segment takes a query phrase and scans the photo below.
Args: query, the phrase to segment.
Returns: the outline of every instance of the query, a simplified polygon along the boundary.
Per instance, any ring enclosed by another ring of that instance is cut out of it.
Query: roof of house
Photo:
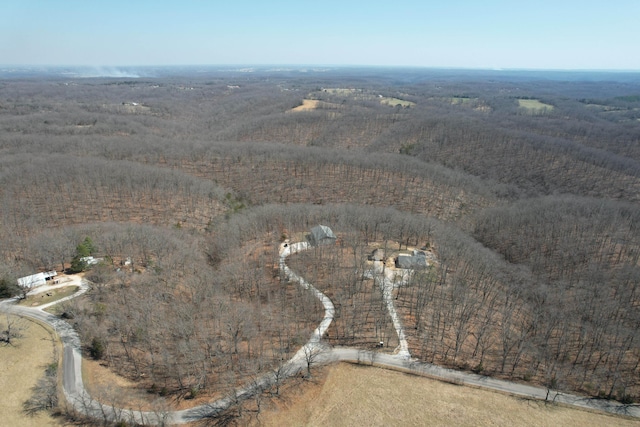
[[[52,277],[57,276],[57,273],[54,269],[53,271],[43,272],[38,273],[20,278],[17,280],[19,285],[23,287],[33,287],[44,283],[48,279]]]
[[[327,226],[321,225],[317,225],[311,229],[311,232],[316,240],[321,240],[319,239],[325,238],[336,239],[336,237],[331,229]]]
[[[420,252],[414,251],[413,255],[405,255],[401,254],[397,257],[396,262],[396,266],[400,268],[411,269],[424,268],[428,266],[428,263],[424,252]]]
[[[323,225],[318,225],[310,229],[311,233],[309,237],[312,244],[318,244],[322,242],[333,241],[337,239],[335,235],[332,230],[328,227]]]

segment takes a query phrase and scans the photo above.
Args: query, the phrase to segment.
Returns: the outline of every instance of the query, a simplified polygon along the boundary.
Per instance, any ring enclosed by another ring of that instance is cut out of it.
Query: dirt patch
[[[2,390],[2,399],[0,399],[0,424],[8,426],[20,427],[61,426],[67,425],[61,420],[57,419],[46,413],[42,412],[34,416],[28,416],[23,411],[23,404],[31,395],[31,389],[40,377],[44,375],[46,365],[53,361],[53,346],[50,333],[40,324],[16,317],[10,317],[10,319],[17,321],[22,328],[22,338],[15,339],[15,346],[0,346],[0,390]],[[0,318],[0,330],[5,327],[8,318],[3,314]]]
[[[328,367],[327,379],[304,387],[301,393],[286,393],[282,399],[283,403],[262,411],[259,417],[262,426],[290,425],[295,426],[347,426],[356,425],[379,426],[393,425],[414,426],[440,425],[475,426],[503,425],[518,426],[545,425],[616,426],[638,425],[637,421],[559,406],[546,405],[542,402],[523,399],[489,391],[454,385],[377,368],[356,366],[342,363]]]

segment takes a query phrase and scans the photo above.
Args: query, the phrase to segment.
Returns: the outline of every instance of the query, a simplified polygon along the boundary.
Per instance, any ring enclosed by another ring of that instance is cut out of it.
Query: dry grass
[[[356,425],[379,426],[399,425],[406,426],[487,426],[491,425],[510,426],[557,426],[568,425],[585,427],[594,426],[638,426],[638,421],[554,405],[546,405],[542,402],[522,399],[494,392],[459,386],[373,367],[363,367],[341,363],[330,367],[325,381],[306,386],[303,393],[294,393],[260,414],[260,426],[349,426]]]
[[[309,111],[317,109],[320,102],[321,101],[315,100],[304,99],[303,104],[292,109],[290,110],[293,112],[305,111]]]
[[[84,385],[90,395],[105,404],[118,406],[131,409],[152,410],[152,396],[140,389],[136,383],[120,376],[111,371],[96,361],[83,358],[82,365],[82,370]]]
[[[33,295],[28,296],[25,300],[20,301],[20,305],[35,307],[55,301],[57,301],[73,294],[80,288],[74,285],[66,286],[66,287],[51,289],[45,292],[40,293]]]
[[[186,409],[215,400],[223,396],[215,390],[208,393],[204,391],[195,399],[177,399],[173,396],[163,397],[156,393],[150,393],[139,384],[115,373],[98,361],[83,358],[82,365],[82,370],[84,385],[91,396],[105,404],[129,409],[151,411],[155,410],[159,407],[168,408],[172,410],[179,410]]]
[[[34,416],[28,416],[23,411],[23,404],[31,395],[31,389],[40,377],[44,375],[45,366],[53,361],[53,347],[50,333],[40,324],[23,319],[17,321],[25,328],[22,333],[23,337],[16,340],[16,346],[0,346],[0,388],[2,395],[0,399],[0,425],[16,427],[65,426],[64,422],[42,412]],[[6,316],[2,315],[0,319],[0,330],[6,326]]]
[[[311,99],[302,99],[303,104],[289,110],[289,112],[297,112],[312,111],[321,109],[326,111],[327,110],[338,110],[342,108],[342,106],[338,104]],[[335,115],[335,113],[330,113]]]

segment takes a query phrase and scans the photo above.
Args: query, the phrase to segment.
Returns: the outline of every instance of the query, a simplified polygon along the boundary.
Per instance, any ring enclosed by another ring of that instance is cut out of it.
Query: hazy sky
[[[432,67],[558,69],[615,69],[640,70],[640,0],[415,0],[339,0],[223,0],[3,0],[0,6],[0,65],[76,65],[109,66],[139,65],[266,64],[423,66]]]

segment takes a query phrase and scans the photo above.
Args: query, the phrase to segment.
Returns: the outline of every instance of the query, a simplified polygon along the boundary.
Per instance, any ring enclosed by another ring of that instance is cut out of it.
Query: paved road
[[[274,371],[268,372],[224,398],[186,410],[178,411],[137,411],[113,407],[92,399],[85,389],[82,380],[80,339],[71,325],[57,317],[42,310],[47,307],[87,292],[88,286],[83,282],[78,293],[57,302],[33,308],[15,305],[15,299],[0,302],[0,311],[33,318],[48,324],[57,332],[63,343],[63,390],[68,403],[78,411],[98,419],[119,420],[151,425],[168,424],[181,424],[205,418],[214,417],[238,401],[248,398],[269,388],[275,384],[308,368],[309,364],[330,363],[337,361],[366,364],[427,376],[447,381],[501,391],[528,398],[543,399],[547,397],[547,389],[444,368],[410,359],[407,350],[393,355],[351,348],[330,348],[322,343],[321,339],[333,320],[335,309],[329,298],[287,267],[285,261],[290,254],[308,249],[307,243],[297,243],[280,247],[280,267],[288,279],[298,283],[304,288],[314,293],[321,301],[325,309],[324,318],[312,334],[308,342],[288,361]],[[551,392],[550,398],[569,405],[631,416],[640,417],[640,405],[623,405],[617,402],[587,398],[569,394]]]

